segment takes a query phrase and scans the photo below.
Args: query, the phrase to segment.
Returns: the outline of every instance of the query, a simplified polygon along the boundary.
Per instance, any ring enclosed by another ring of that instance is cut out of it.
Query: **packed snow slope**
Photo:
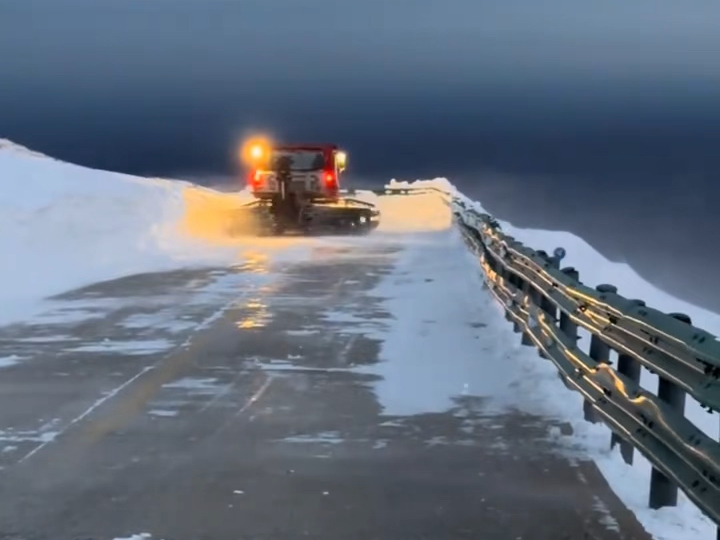
[[[0,323],[24,317],[37,310],[41,299],[90,283],[136,273],[165,270],[185,266],[231,262],[243,253],[236,244],[221,243],[219,214],[248,200],[244,193],[222,194],[181,181],[145,178],[91,169],[57,160],[0,138],[0,251],[3,255],[0,270]],[[257,247],[257,242],[242,249]],[[283,246],[282,242],[274,242],[273,246]]]

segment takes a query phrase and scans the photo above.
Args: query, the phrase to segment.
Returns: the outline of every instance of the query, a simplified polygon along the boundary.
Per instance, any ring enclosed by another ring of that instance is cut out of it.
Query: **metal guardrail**
[[[388,186],[388,187],[377,189],[355,189],[341,190],[340,193],[344,195],[354,195],[360,192],[369,192],[379,196],[394,195],[407,195],[411,196],[416,195],[420,195],[430,193],[434,193],[449,197],[449,193],[434,187],[408,187],[410,188],[392,187]]]
[[[560,268],[562,253],[549,254],[529,248],[503,232],[492,217],[467,208],[462,201],[456,200],[456,219],[469,245],[479,256],[489,289],[505,308],[507,318],[513,322],[515,331],[523,334],[523,343],[536,346],[541,356],[554,362],[565,385],[583,394],[585,401],[585,419],[592,422],[602,421],[612,430],[611,445],[619,444],[626,463],[632,463],[633,448],[638,449],[652,464],[649,507],[676,506],[678,486],[714,522],[720,524],[720,445],[683,416],[686,392],[711,411],[720,410],[720,343],[709,333],[692,325],[689,317],[680,313],[666,314],[646,306],[644,302],[621,297],[613,285],[600,285],[593,289],[582,284],[575,268]],[[639,385],[641,365],[659,376],[657,396]],[[585,328],[592,335],[588,352],[578,348],[577,327]],[[618,352],[617,368],[613,368],[610,357],[611,348]]]
[[[699,429],[683,415],[687,393],[710,411],[720,411],[720,342],[711,334],[692,325],[689,316],[679,313],[667,314],[647,306],[640,300],[623,298],[614,286],[607,284],[591,288],[583,284],[576,269],[559,267],[565,251],[558,247],[553,255],[531,249],[504,232],[494,217],[476,211],[459,196],[436,188],[396,189],[389,187],[383,194],[405,194],[436,191],[450,199],[456,221],[468,245],[479,257],[488,289],[504,307],[507,319],[513,323],[514,331],[521,334],[523,344],[536,347],[540,356],[553,362],[561,379],[567,387],[583,394],[586,421],[604,423],[612,430],[610,446],[619,445],[625,463],[632,464],[634,448],[639,450],[653,466],[650,482],[649,507],[676,506],[679,487],[715,524],[720,524],[720,444]],[[639,385],[642,366],[659,376],[658,391],[654,394]],[[587,352],[578,347],[578,327],[592,334]],[[617,351],[617,365],[613,366],[611,350]]]

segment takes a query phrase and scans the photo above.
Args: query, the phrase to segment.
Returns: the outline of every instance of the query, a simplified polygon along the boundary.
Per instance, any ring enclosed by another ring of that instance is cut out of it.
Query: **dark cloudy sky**
[[[379,183],[390,177],[448,176],[502,217],[524,225],[571,229],[614,258],[627,260],[643,274],[690,299],[720,309],[720,291],[715,278],[720,187],[720,3],[716,0],[351,0],[0,0],[0,134],[45,152],[86,165],[134,173],[199,177],[234,175],[234,146],[242,133],[258,128],[289,140],[326,140],[344,145],[350,152],[354,180]]]

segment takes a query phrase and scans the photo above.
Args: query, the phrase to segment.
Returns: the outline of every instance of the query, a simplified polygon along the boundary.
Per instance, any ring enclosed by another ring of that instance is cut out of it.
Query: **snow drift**
[[[0,297],[3,308],[0,321],[12,320],[30,312],[39,299],[93,282],[135,273],[164,270],[182,265],[206,263],[221,256],[227,259],[232,253],[208,248],[201,231],[195,230],[187,218],[190,206],[195,202],[195,209],[202,207],[201,194],[212,197],[212,192],[182,181],[142,178],[124,174],[96,170],[56,160],[6,140],[0,140],[0,250],[3,262],[0,268]],[[223,194],[226,200],[238,201],[238,194]]]

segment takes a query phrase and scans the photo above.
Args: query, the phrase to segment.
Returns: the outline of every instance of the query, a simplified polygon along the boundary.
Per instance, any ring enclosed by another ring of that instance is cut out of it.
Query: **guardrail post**
[[[560,309],[559,320],[559,329],[570,339],[572,343],[576,344],[578,340],[578,325],[574,323],[568,314],[561,310]],[[579,272],[573,267],[565,267],[560,271],[572,279],[579,281]],[[565,385],[567,387],[574,390],[567,382],[562,372],[558,371],[558,376]]]
[[[669,506],[677,506],[677,499],[678,487],[664,473],[652,467],[649,501],[649,506],[654,509]],[[684,411],[686,394],[681,388],[669,381],[659,376],[657,396],[680,414],[684,416]],[[688,315],[681,313],[670,313],[669,316],[688,324],[692,324],[691,319]]]
[[[592,333],[589,351],[589,356],[597,362],[609,364],[610,347],[605,343],[596,335]],[[600,420],[597,415],[592,403],[586,400],[583,405],[584,415],[584,419],[592,423],[598,423]],[[607,284],[601,284],[596,287],[596,290],[601,293],[617,293],[617,287]]]
[[[515,287],[516,290],[521,291],[523,288],[523,281],[520,277],[510,271],[508,277],[508,282]],[[513,322],[513,330],[516,334],[521,332],[521,328],[520,324],[513,319],[510,315],[508,310],[506,310],[506,319]]]
[[[531,304],[535,304],[536,300],[535,296],[536,292],[527,280],[522,280],[522,291],[524,299],[529,299]],[[533,342],[528,332],[523,330],[521,337],[521,344],[527,346],[532,346]],[[531,309],[531,305],[526,308]]]
[[[549,314],[554,310],[554,306],[546,300],[543,294],[534,287],[530,286],[529,282],[525,282],[525,287],[523,288],[523,292],[530,302],[528,309],[531,310],[534,306],[544,311]],[[532,346],[534,345],[529,333],[523,331],[521,342],[523,345]],[[538,250],[536,253],[546,260],[550,260],[548,254],[542,250]],[[546,359],[546,357],[538,347],[538,355]]]
[[[552,320],[557,321],[557,309],[552,301],[544,295],[541,295],[541,302],[540,306],[542,310],[550,316]],[[548,257],[548,261],[552,268],[559,269],[560,261],[557,257]]]
[[[513,285],[518,287],[518,278],[511,272],[506,269],[502,261],[491,255],[489,250],[485,246],[485,258],[491,263],[490,266],[506,284]],[[510,322],[513,322],[513,318],[510,314],[510,310],[506,307],[504,314],[505,319]],[[520,330],[514,330],[517,332]]]
[[[498,267],[503,269],[503,273],[506,283],[512,286],[517,290],[521,290],[523,283],[521,278],[512,272],[504,268],[502,262],[498,261]],[[505,319],[508,321],[513,323],[513,331],[518,334],[521,330],[520,326],[514,319],[510,314],[510,310],[506,306],[505,313]]]
[[[520,330],[516,328],[517,324],[515,323],[513,318],[510,313],[510,310],[509,310],[506,305],[505,309],[504,314],[505,319],[510,322],[513,322],[513,329],[516,333]],[[511,284],[513,282],[512,278],[512,274],[508,274],[506,278],[507,283]]]
[[[557,323],[557,309],[552,301],[539,291],[534,288],[531,291],[531,297],[540,310],[547,315],[547,320]],[[542,251],[538,251],[539,254],[548,261],[551,267],[555,268],[559,268],[559,259],[548,256],[546,252]],[[538,348],[538,354],[541,358],[548,359],[550,358],[543,352],[541,348]]]
[[[490,285],[488,283],[489,279],[486,270],[481,266],[485,264],[494,270],[499,274],[497,275],[502,275],[502,270],[497,270],[496,267],[499,266],[495,260],[495,259],[489,252],[487,248],[480,238],[480,253],[478,253],[480,260],[481,271],[483,275],[482,289],[486,290],[490,288]]]
[[[578,339],[578,325],[572,321],[569,315],[561,310],[559,320],[559,327],[575,344]],[[579,272],[573,267],[566,267],[560,271],[572,279],[579,280]]]
[[[639,385],[641,373],[641,364],[633,357],[627,354],[619,353],[618,358],[617,372]],[[634,448],[632,444],[613,432],[611,435],[611,448],[615,448],[615,445],[620,444],[620,449],[621,455],[625,463],[629,465],[633,464]],[[641,300],[630,300],[639,307],[646,306],[645,302]]]

